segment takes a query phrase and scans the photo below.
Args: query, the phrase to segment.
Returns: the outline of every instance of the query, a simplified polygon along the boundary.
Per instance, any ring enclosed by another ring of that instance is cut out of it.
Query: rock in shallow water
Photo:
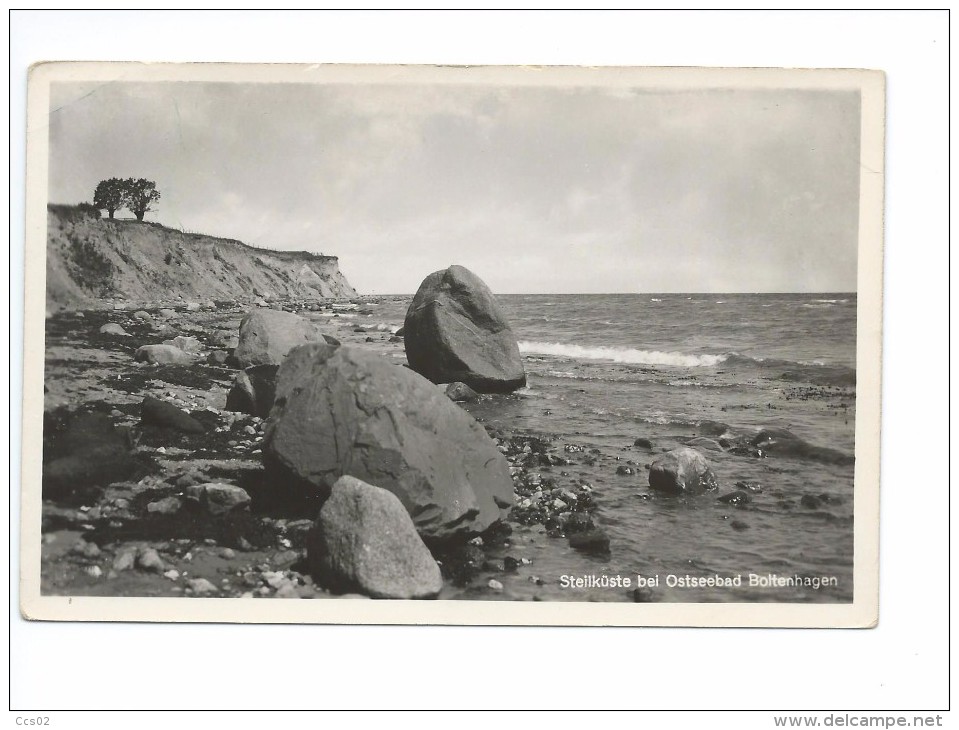
[[[407,511],[394,494],[349,476],[343,476],[333,485],[329,499],[324,503],[309,537],[308,556],[311,571],[318,580],[337,591],[359,591],[372,597],[403,599],[436,597],[443,585],[438,565],[420,538]]]
[[[296,485],[323,496],[337,479],[346,473],[394,493],[408,510],[420,534],[427,539],[440,540],[482,532],[504,516],[514,497],[507,461],[480,425],[439,390],[420,376],[373,353],[355,348],[313,344],[293,349],[278,370],[275,405],[265,431],[263,450],[265,464],[278,486]]]
[[[668,452],[653,462],[649,472],[649,484],[651,488],[660,491],[679,493],[700,493],[717,489],[718,483],[705,458],[696,450],[686,447],[682,447]]]
[[[406,353],[411,368],[436,383],[463,382],[479,393],[510,392],[526,385],[526,376],[515,336],[487,285],[467,268],[454,265],[445,270],[432,273],[421,284],[408,309],[403,329]]]
[[[454,402],[474,402],[480,398],[478,393],[464,383],[459,382],[449,383],[444,390],[447,396]]]

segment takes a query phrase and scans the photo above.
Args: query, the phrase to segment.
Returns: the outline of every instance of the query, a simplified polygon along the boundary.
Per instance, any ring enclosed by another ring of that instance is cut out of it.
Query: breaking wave
[[[728,355],[692,355],[676,352],[649,351],[629,348],[602,346],[583,346],[571,344],[527,341],[519,341],[519,348],[522,353],[556,356],[580,360],[602,360],[628,364],[658,365],[685,367],[713,366],[724,362]]]

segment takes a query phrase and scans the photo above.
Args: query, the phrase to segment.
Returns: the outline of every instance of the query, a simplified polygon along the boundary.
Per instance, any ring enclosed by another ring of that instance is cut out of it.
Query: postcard
[[[91,621],[543,625],[871,627],[878,621],[884,77],[881,71],[824,69],[494,67],[84,63],[33,66],[29,79],[24,394],[20,606],[29,620]]]

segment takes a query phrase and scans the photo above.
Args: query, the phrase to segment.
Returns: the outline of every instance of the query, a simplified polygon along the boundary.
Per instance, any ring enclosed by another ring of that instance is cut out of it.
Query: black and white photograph
[[[32,69],[29,93],[25,398],[20,601],[26,618],[100,620],[873,627],[878,615],[879,391],[881,317],[884,76],[880,71],[820,70],[49,63]]]

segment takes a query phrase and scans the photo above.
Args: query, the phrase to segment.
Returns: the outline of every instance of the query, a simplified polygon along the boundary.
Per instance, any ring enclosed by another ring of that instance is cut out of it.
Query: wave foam
[[[651,351],[628,348],[601,346],[591,347],[562,343],[519,341],[519,348],[522,353],[544,355],[584,360],[604,360],[626,364],[659,365],[687,367],[714,366],[725,361],[728,355],[692,355],[676,352]]]

